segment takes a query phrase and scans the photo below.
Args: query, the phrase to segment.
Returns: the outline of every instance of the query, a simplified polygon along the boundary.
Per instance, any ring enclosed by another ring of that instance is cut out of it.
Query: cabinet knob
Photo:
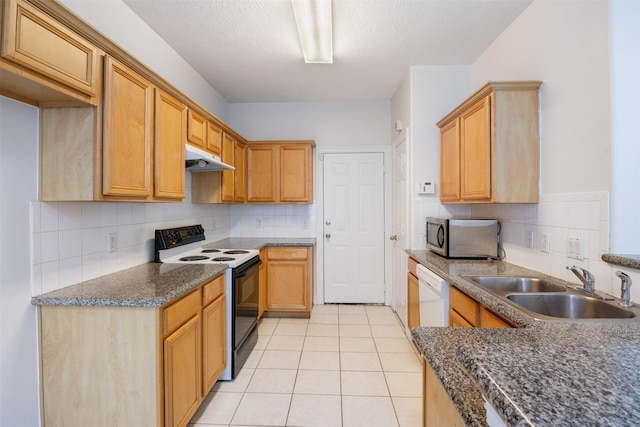
[[[391,239],[389,240],[395,241],[397,240],[397,236],[395,235],[393,235],[389,237]]]

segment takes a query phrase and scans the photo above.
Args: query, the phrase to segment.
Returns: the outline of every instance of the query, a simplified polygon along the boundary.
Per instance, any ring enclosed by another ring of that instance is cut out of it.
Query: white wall
[[[60,0],[63,4],[78,16],[98,30],[176,87],[185,94],[224,122],[228,122],[228,105],[225,99],[210,85],[156,33],[143,21],[121,0]]]
[[[38,381],[36,309],[30,305],[31,289],[29,230],[29,201],[37,197],[38,109],[0,96],[0,223],[2,231],[0,242],[0,349],[0,426],[36,426],[39,422],[38,398],[39,394]]]
[[[390,126],[389,122],[390,106],[389,101],[380,101],[376,102],[294,102],[272,103],[230,103],[230,125],[248,140],[307,139],[314,139],[317,146],[354,146],[389,145]]]
[[[610,1],[610,49],[612,145],[612,179],[611,210],[612,220],[611,241],[612,251],[618,253],[640,253],[640,228],[638,224],[638,212],[640,208],[640,191],[638,187],[640,180],[640,127],[637,122],[640,115],[640,78],[640,56],[637,51],[640,44],[640,2],[626,1]]]

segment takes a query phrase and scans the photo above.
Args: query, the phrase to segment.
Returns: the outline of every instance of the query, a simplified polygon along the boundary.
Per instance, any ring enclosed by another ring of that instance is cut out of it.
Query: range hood
[[[233,166],[223,163],[219,157],[194,146],[186,143],[186,170],[193,172],[220,171],[223,170],[235,170]]]

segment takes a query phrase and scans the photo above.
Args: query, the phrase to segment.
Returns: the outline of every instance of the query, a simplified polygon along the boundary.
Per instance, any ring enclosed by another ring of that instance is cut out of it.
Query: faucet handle
[[[634,305],[630,301],[630,288],[632,284],[631,278],[626,274],[620,271],[615,271],[615,275],[621,279],[621,296],[622,302],[620,303],[623,307],[628,308]]]

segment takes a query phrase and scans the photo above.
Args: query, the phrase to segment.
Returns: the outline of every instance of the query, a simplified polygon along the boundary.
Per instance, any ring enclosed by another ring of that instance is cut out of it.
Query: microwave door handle
[[[440,225],[438,229],[437,236],[438,245],[442,248],[444,245],[444,229],[443,225]]]

